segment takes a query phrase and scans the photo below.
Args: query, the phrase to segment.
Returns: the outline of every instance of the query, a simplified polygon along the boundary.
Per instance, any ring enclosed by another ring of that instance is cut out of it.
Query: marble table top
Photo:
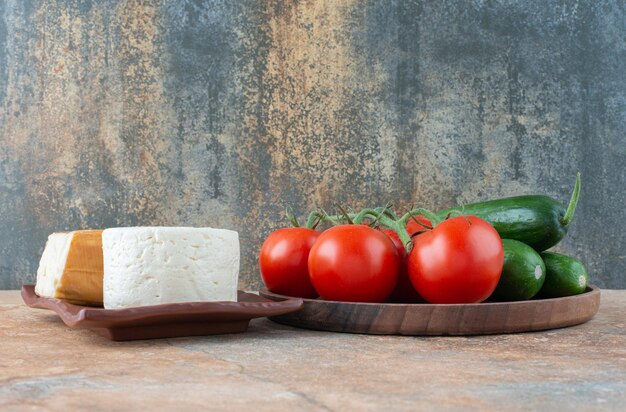
[[[0,410],[85,410],[96,411],[141,410],[361,411],[473,410],[622,410],[626,404],[626,290],[603,290],[598,315],[586,324],[564,329],[522,334],[468,337],[413,337],[356,335],[303,330],[276,324],[266,319],[252,320],[248,332],[242,334],[127,342],[111,342],[90,332],[66,327],[53,312],[25,307],[17,291],[0,291]]]

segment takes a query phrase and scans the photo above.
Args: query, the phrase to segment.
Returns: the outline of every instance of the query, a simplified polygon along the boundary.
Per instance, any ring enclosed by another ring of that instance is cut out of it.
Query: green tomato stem
[[[286,217],[293,227],[300,227],[300,225],[298,221],[296,216],[294,215],[293,210],[290,205],[286,208],[285,215]]]
[[[370,209],[366,209],[360,212],[363,213],[363,217],[368,216],[372,217],[379,221],[383,225],[395,231],[398,235],[404,246],[407,255],[411,252],[412,248],[412,241],[410,236],[406,228],[406,220],[402,219],[398,220],[390,218],[384,211],[378,211]]]
[[[305,227],[310,229],[314,226],[316,221],[321,218],[321,214],[320,213],[316,211],[311,211],[313,212],[310,212],[307,218],[305,225]]]

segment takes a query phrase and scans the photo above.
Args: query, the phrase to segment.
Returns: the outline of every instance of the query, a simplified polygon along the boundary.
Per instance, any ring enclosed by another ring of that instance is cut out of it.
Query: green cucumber
[[[442,219],[453,213],[478,216],[491,224],[503,239],[511,239],[520,241],[531,246],[536,250],[541,252],[557,244],[565,235],[573,217],[580,193],[580,174],[577,174],[575,186],[567,209],[559,202],[551,197],[540,195],[531,195],[506,198],[465,205],[461,207],[450,208],[437,212],[437,216]]]
[[[543,286],[540,292],[540,296],[548,298],[569,296],[583,293],[587,289],[588,275],[586,268],[579,260],[572,257],[552,252],[543,252],[541,255],[546,267],[546,278]]]
[[[538,293],[542,287],[545,279],[546,268],[540,255],[531,247],[519,241],[507,239],[502,240],[504,248],[504,262],[501,276],[497,286],[491,298],[495,300],[509,301],[526,300],[530,299]]]

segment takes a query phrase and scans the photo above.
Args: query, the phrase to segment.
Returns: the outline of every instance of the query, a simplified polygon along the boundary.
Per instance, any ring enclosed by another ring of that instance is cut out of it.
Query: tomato
[[[408,269],[405,248],[397,233],[391,229],[382,229],[381,231],[387,235],[391,239],[395,246],[400,259],[400,267],[397,284],[389,298],[387,301],[401,303],[412,303],[423,302],[424,300],[417,292],[410,281],[408,273]]]
[[[431,227],[431,223],[426,217],[419,215],[421,216],[414,216],[414,218],[410,218],[407,222],[406,227],[408,233],[411,237],[417,233],[422,232],[429,229],[427,227]]]
[[[384,302],[390,295],[397,283],[400,264],[400,258],[392,241],[383,233],[364,225],[337,225],[323,232],[313,246],[309,254],[308,265],[311,282],[322,298],[327,300],[361,302]]]
[[[397,233],[391,229],[379,229],[390,238],[396,247],[400,260],[400,267],[397,285],[388,299],[389,302],[404,303],[415,303],[424,302],[424,300],[414,288],[409,278],[408,271],[406,253],[405,248]],[[422,216],[415,216],[415,220],[410,218],[405,226],[410,236],[426,230],[431,226],[431,222],[426,218]],[[367,222],[362,224],[368,225]]]
[[[503,246],[499,235],[489,223],[475,216],[459,216],[445,220],[432,230],[413,238],[414,246],[408,260],[408,268],[410,280],[420,295],[431,303],[476,303],[487,299],[495,289],[501,274],[504,257]]]
[[[270,291],[281,294],[306,298],[316,298],[318,294],[311,283],[308,271],[308,256],[313,245],[321,233],[307,228],[284,228],[275,231],[269,235],[262,245],[259,260],[261,275],[265,284]]]

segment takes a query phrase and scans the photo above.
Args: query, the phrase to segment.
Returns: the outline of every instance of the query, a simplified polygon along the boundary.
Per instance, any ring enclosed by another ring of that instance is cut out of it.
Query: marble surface
[[[265,319],[253,321],[245,334],[129,342],[110,342],[85,330],[73,330],[65,326],[52,312],[27,308],[22,302],[17,291],[0,291],[0,410],[60,410],[87,409],[93,411],[138,410],[241,410],[270,411],[416,410],[420,409],[457,410],[477,409],[484,410],[620,410],[626,403],[626,291],[604,290],[599,312],[591,322],[571,328],[534,333],[476,337],[431,337],[427,338],[355,335],[301,330],[275,324]]]

